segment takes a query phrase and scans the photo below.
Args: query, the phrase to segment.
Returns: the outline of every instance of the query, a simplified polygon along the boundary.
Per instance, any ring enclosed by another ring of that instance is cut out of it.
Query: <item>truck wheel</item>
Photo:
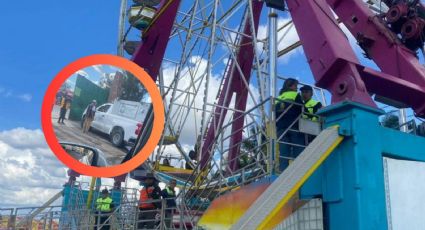
[[[123,144],[124,133],[122,129],[120,128],[114,128],[110,135],[110,138],[113,145],[117,147],[121,147]]]

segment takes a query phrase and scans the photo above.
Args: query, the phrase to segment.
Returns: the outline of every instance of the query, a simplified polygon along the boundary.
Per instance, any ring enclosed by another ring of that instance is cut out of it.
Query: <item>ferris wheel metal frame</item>
[[[140,45],[131,58],[136,63],[144,68],[158,84],[166,102],[166,126],[168,134],[179,136],[191,112],[202,112],[200,124],[196,125],[195,140],[199,147],[201,168],[206,168],[222,141],[226,139],[228,148],[225,154],[229,163],[225,170],[231,173],[238,169],[236,160],[240,151],[240,144],[244,137],[243,132],[250,128],[245,125],[253,121],[258,128],[276,119],[271,108],[276,95],[276,81],[283,78],[276,71],[276,58],[285,55],[302,44],[298,41],[278,51],[276,46],[295,25],[302,39],[307,40],[300,25],[306,28],[301,15],[291,13],[292,19],[278,27],[274,9],[269,10],[268,37],[259,40],[257,34],[264,2],[260,1],[240,0],[233,3],[224,3],[218,0],[208,2],[197,0],[184,9],[180,0],[162,1],[151,24],[143,31]],[[340,24],[346,18],[336,19],[332,17],[329,22],[320,22],[322,33],[324,28],[334,28],[340,40],[344,34],[339,26],[333,27],[328,23]],[[369,95],[364,95],[361,88],[354,88],[355,93],[350,96],[352,100],[372,104]],[[164,73],[164,63],[175,65],[173,78],[166,84]],[[376,13],[385,13],[387,9],[376,1],[367,1],[369,8]],[[173,47],[179,45],[181,56],[167,57],[167,44]],[[210,87],[215,76],[221,76],[217,95],[211,95]],[[128,33],[120,26],[119,50],[121,54]],[[321,73],[314,69],[313,73],[319,84],[335,92],[322,78]],[[386,73],[380,74],[368,68],[364,74],[377,76],[387,82],[391,81]],[[185,160],[194,166],[185,152],[184,147],[177,141],[175,145]],[[325,90],[315,87],[319,98],[326,103]],[[406,92],[417,92],[416,88],[406,84],[399,87]],[[164,152],[164,137],[159,144],[156,159]],[[255,112],[247,114],[247,99],[251,99]],[[228,25],[232,16],[241,19],[239,25]],[[190,84],[185,88],[178,87],[185,77],[190,79]],[[194,97],[199,95],[203,98],[201,107],[194,104]],[[224,126],[231,135],[226,138],[219,138],[225,131]],[[272,134],[268,151],[272,150],[275,141]],[[198,74],[199,68],[202,64],[206,65],[204,73]],[[321,16],[330,18],[330,9],[323,12]],[[334,92],[333,102],[343,99]],[[250,87],[253,83],[257,84],[257,95]],[[222,48],[227,50],[217,57],[217,50]],[[379,93],[392,97],[388,93],[378,89]],[[355,8],[362,13],[366,12],[364,8]],[[319,34],[331,40],[331,35]],[[226,59],[228,60],[224,66],[219,63]],[[324,10],[322,6],[308,6]],[[307,48],[307,54],[312,53],[312,48]],[[126,3],[122,3],[122,10],[126,7]],[[325,5],[327,1],[320,1],[320,4]],[[346,71],[356,71],[352,67]],[[416,66],[414,62],[406,65]],[[283,35],[278,38],[279,31]],[[179,43],[172,43],[173,39]],[[367,84],[376,84],[374,81]],[[185,103],[177,103],[181,100]],[[347,41],[347,51],[349,46]],[[262,50],[257,48],[262,46]]]
[[[268,44],[266,39],[257,39],[257,34],[263,2],[255,1],[237,1],[229,6],[229,10],[218,13],[221,1],[216,0],[201,6],[201,1],[196,1],[187,12],[177,11],[178,1],[169,1],[158,13],[161,17],[157,16],[153,21],[152,26],[146,29],[142,38],[143,44],[131,59],[141,66],[150,66],[146,70],[153,76],[158,76],[158,84],[164,95],[171,94],[171,98],[164,100],[167,104],[167,111],[172,111],[177,105],[181,112],[183,105],[176,103],[175,98],[199,95],[199,90],[203,86],[204,91],[202,95],[203,99],[202,107],[197,107],[192,104],[187,105],[185,113],[187,118],[190,109],[202,112],[197,142],[201,142],[201,153],[212,152],[217,140],[218,133],[222,131],[220,127],[225,123],[225,117],[230,122],[230,118],[226,117],[228,110],[233,116],[233,123],[231,129],[232,136],[229,140],[229,146],[234,146],[229,150],[231,159],[235,159],[239,150],[237,143],[240,143],[243,137],[242,133],[245,115],[256,121],[262,120],[263,125],[268,115],[265,111],[265,106],[263,102],[267,96],[268,57],[264,57],[268,48],[258,49],[259,44],[264,47]],[[209,41],[209,46],[205,46],[205,59],[198,59],[196,63],[189,63],[199,67],[200,62],[204,60],[208,63],[205,74],[194,77],[196,70],[191,68],[185,69],[195,46],[200,44],[199,40]],[[186,32],[186,36],[182,38],[180,63],[160,55],[169,41],[174,38],[181,37],[181,31]],[[224,58],[228,60],[221,74],[220,91],[217,95],[213,95],[207,90],[214,71],[220,63]],[[171,86],[164,86],[163,75],[160,70],[161,61],[171,63],[177,66],[175,76]],[[178,85],[183,71],[192,76],[191,83],[192,89],[179,89]],[[241,26],[235,29],[230,29],[226,22],[235,14],[242,15]],[[258,109],[257,113],[262,115],[254,119],[252,114],[244,114],[246,109],[248,96]],[[254,96],[255,92],[250,89],[251,72],[255,72],[256,82],[258,86],[258,98]],[[167,119],[168,132],[176,131],[170,121],[179,112],[167,112]],[[223,53],[213,61],[214,52],[218,45],[228,51]],[[204,167],[208,158],[206,155],[201,154],[200,164]],[[287,28],[284,24],[278,31],[285,30],[280,39],[284,39],[285,35],[291,27]],[[231,160],[230,170],[236,170],[236,160]],[[212,96],[216,96],[216,100],[212,103],[207,99]],[[221,34],[217,36],[206,37],[207,32],[211,34]],[[319,96],[324,98],[323,90],[316,88],[320,92]],[[232,100],[231,94],[236,94],[236,103]],[[198,13],[207,10],[211,13],[207,15]],[[177,18],[174,23],[171,19],[173,16]],[[145,54],[151,52],[148,59]],[[155,52],[151,51],[152,47],[155,47]],[[182,150],[181,145],[177,149]],[[157,38],[152,41],[151,37]],[[187,162],[189,157],[185,156]],[[120,37],[120,41],[125,41]],[[123,47],[122,42],[119,47]]]

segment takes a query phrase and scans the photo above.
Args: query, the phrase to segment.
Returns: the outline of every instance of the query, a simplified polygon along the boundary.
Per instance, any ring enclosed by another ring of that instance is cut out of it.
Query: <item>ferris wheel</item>
[[[271,173],[274,169],[272,152],[275,144],[280,140],[272,123],[278,119],[271,108],[283,82],[287,77],[297,78],[302,84],[312,81],[301,76],[281,76],[279,69],[286,68],[285,61],[278,61],[301,49],[301,44],[289,14],[279,10],[279,1],[267,1],[247,0],[229,1],[219,0],[209,1],[197,0],[189,1],[173,0],[131,1],[123,0],[121,8],[120,29],[118,54],[130,58],[145,69],[157,83],[164,100],[166,118],[164,133],[155,152],[146,166],[151,170],[155,170],[161,180],[166,181],[176,175],[182,177],[181,184],[197,187],[231,188]],[[324,105],[328,105],[329,95],[325,90],[311,85],[314,90],[314,97]],[[377,1],[368,1],[369,7],[377,13],[388,11]]]

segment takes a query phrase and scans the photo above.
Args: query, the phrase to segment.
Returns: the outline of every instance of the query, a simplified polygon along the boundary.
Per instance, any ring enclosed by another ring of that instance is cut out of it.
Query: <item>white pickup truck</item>
[[[121,100],[117,100],[113,103],[107,103],[102,105],[97,108],[94,119],[90,127],[105,134],[109,135],[111,143],[116,146],[121,146],[129,142],[130,139],[135,139],[136,137],[135,131],[137,127],[141,126],[144,118],[150,105],[147,103],[143,103],[131,101]],[[83,123],[86,113],[86,109],[82,116],[82,121]]]

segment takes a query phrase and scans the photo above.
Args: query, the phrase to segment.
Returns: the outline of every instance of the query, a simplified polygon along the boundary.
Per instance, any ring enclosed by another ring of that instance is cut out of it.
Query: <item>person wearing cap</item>
[[[101,193],[101,197],[99,197],[96,201],[96,210],[97,214],[95,220],[95,229],[109,230],[110,228],[109,220],[110,215],[112,212],[114,207],[112,198],[109,195],[109,191],[105,188]]]
[[[158,185],[157,181],[152,173],[148,173],[143,179],[143,187],[140,191],[139,208],[138,229],[154,229],[156,221],[155,217],[161,207],[161,201],[159,201],[161,198],[161,190]]]
[[[311,86],[305,85],[304,86],[300,88],[301,94],[304,104],[304,111],[303,118],[308,119],[314,121],[318,121],[318,117],[315,115],[317,111],[321,108],[322,108],[322,104],[318,101],[317,101],[312,98],[313,94],[313,89]]]
[[[279,171],[282,172],[289,164],[290,160],[295,158],[301,153],[303,149],[300,145],[304,145],[304,136],[298,132],[298,119],[302,114],[302,106],[303,102],[301,96],[298,92],[298,80],[291,78],[287,78],[284,82],[283,86],[280,91],[275,103],[276,119],[276,126],[277,136],[279,143],[279,150],[280,154],[279,161]]]
[[[60,105],[60,109],[59,118],[57,122],[60,124],[64,124],[64,120],[67,112],[68,107],[67,106],[68,102],[69,104],[69,100],[66,96],[64,92],[62,98],[61,96]]]
[[[86,109],[86,113],[84,117],[83,129],[83,133],[87,133],[90,128],[92,122],[93,122],[96,111],[96,100],[93,100],[92,103],[89,104]]]
[[[197,164],[197,160],[196,162],[198,149],[197,144],[195,144],[194,149],[188,152],[190,153],[188,154],[190,159],[192,163],[192,165],[196,166]],[[194,169],[189,162],[186,162],[185,165],[185,169],[192,170]]]
[[[166,208],[165,209],[165,223],[167,228],[171,228],[171,227],[173,216],[174,211],[176,207],[176,194],[175,189],[176,185],[176,181],[175,179],[171,179],[169,183],[166,187],[166,188],[162,190],[162,195],[163,199],[165,199]]]

